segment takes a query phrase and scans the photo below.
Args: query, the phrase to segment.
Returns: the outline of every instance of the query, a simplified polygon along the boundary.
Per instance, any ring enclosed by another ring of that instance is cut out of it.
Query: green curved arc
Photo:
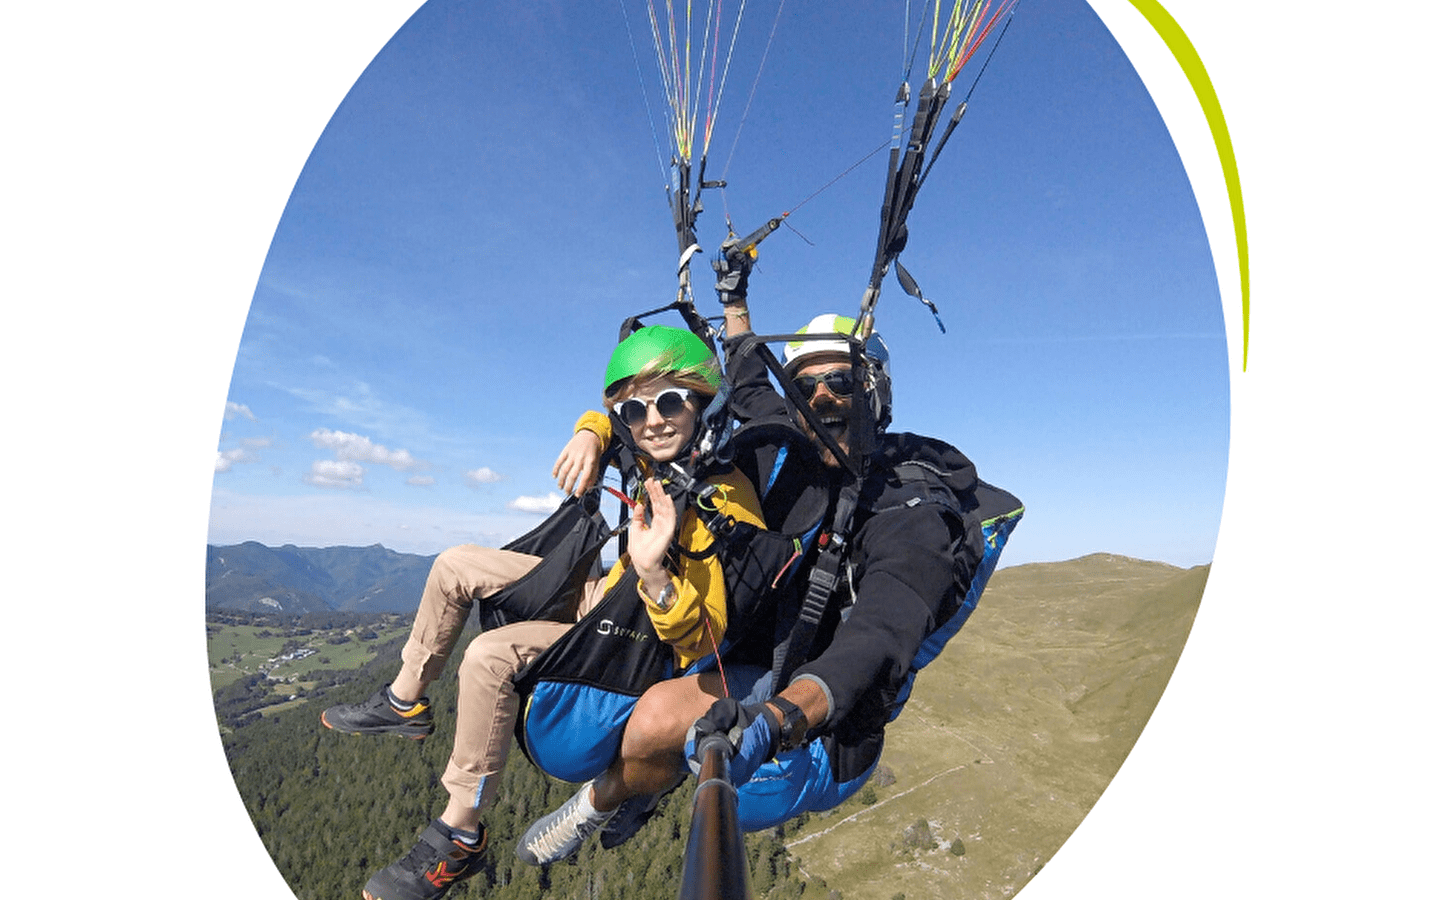
[[[1233,147],[1217,95],[1197,51],[1181,27],[1159,2],[1152,0],[1129,0],[1146,19],[1162,38],[1185,73],[1201,105],[1213,136],[1222,167],[1234,222],[1242,300],[1242,371],[1248,366],[1250,293],[1248,262],[1248,244],[1242,195]]]

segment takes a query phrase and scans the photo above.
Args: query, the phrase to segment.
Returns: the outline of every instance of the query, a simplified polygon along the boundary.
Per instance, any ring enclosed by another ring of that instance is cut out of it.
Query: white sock
[[[593,804],[592,799],[594,785],[592,781],[581,793],[579,808],[586,820],[592,822],[604,822],[614,814],[615,810],[605,811],[598,811]]]

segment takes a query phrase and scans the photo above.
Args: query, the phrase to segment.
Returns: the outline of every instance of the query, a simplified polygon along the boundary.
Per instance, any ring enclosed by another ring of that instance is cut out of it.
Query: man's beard
[[[836,441],[845,454],[850,454],[849,430],[851,411],[851,403],[847,400],[840,401],[825,399],[816,404],[810,405],[812,414]],[[800,424],[802,432],[815,444],[821,455],[822,462],[826,467],[839,468],[843,465],[835,456],[831,449],[815,433],[807,417],[802,416]]]

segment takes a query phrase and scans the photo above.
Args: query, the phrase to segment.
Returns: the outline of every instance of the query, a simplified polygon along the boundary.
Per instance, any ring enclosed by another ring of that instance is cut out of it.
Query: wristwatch
[[[662,611],[668,610],[675,600],[678,593],[674,579],[673,578],[667,581],[665,585],[656,597],[652,598],[648,598],[648,593],[644,591],[643,583],[641,583],[640,590],[655,607]]]
[[[775,696],[767,700],[782,712],[783,720],[780,725],[778,745],[778,750],[783,752],[794,749],[804,744],[809,724],[804,714],[796,704],[780,696]]]

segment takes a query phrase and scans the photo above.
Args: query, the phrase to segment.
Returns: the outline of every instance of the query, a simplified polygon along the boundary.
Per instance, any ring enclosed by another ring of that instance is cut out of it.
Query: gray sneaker
[[[600,839],[601,847],[607,850],[612,849],[624,843],[634,836],[646,822],[655,815],[662,794],[644,794],[623,801],[601,831]]]
[[[434,732],[434,724],[428,698],[421,697],[409,710],[399,710],[389,701],[387,684],[363,703],[338,705],[329,708],[321,713],[322,724],[333,730],[354,734],[371,734],[392,733],[419,740]]]
[[[518,858],[530,865],[541,866],[567,859],[576,854],[587,837],[605,825],[616,811],[600,812],[594,809],[589,799],[592,782],[586,782],[580,790],[555,811],[535,821],[521,839],[516,851]]]

